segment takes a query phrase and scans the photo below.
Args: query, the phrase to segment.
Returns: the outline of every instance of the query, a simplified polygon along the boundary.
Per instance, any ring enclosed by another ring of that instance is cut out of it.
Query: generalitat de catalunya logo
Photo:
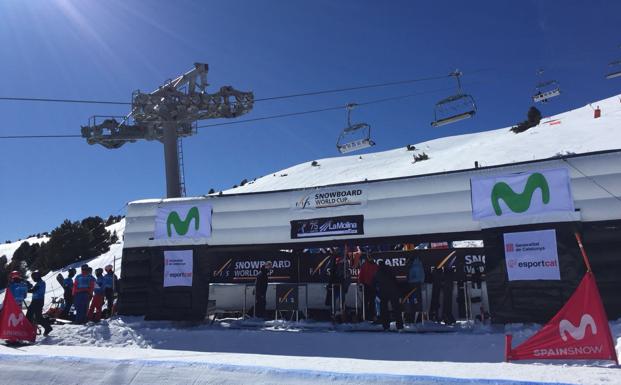
[[[503,213],[499,201],[502,199],[511,211],[515,213],[522,213],[528,210],[530,207],[533,195],[537,189],[541,189],[542,202],[547,205],[550,201],[550,191],[548,183],[543,174],[539,173],[533,173],[528,178],[523,192],[518,194],[505,182],[498,182],[493,186],[491,194],[491,201],[496,215],[500,217]]]
[[[200,224],[200,217],[198,208],[194,205],[188,212],[185,219],[182,221],[177,211],[173,211],[168,215],[167,222],[167,231],[168,237],[172,237],[172,228],[174,227],[175,232],[179,235],[182,236],[186,235],[189,231],[191,222],[194,221],[194,229],[198,231]]]
[[[590,327],[592,334],[595,335],[597,334],[597,327],[595,322],[593,318],[590,314],[584,314],[581,318],[579,326],[575,326],[568,320],[564,319],[559,322],[559,332],[563,341],[568,341],[567,333],[575,340],[579,341],[585,338],[586,331],[587,327]]]

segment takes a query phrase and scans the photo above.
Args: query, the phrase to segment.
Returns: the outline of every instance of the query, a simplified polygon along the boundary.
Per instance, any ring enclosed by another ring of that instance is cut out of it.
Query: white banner
[[[361,206],[366,205],[367,199],[367,193],[365,189],[360,187],[343,187],[339,188],[326,188],[294,192],[292,196],[291,208],[295,210],[314,210],[316,209]]]
[[[193,250],[176,250],[174,251],[164,251],[164,280],[163,287],[178,286],[192,286],[193,270]]]
[[[560,274],[557,250],[556,234],[554,230],[537,231],[510,233],[504,233],[504,241],[505,257],[508,276],[509,281],[524,280],[560,280]]]
[[[195,203],[182,203],[168,204],[158,207],[157,212],[154,239],[202,238],[210,237],[211,233],[211,222],[212,206],[206,203]]]
[[[471,187],[472,213],[474,220],[492,219],[496,218],[528,216],[564,212],[574,213],[574,203],[571,191],[569,175],[567,169],[554,169],[534,172],[529,172],[489,177],[471,178]]]

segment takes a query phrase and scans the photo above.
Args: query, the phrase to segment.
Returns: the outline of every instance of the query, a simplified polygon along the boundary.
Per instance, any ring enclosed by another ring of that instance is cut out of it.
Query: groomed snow
[[[311,160],[262,177],[245,185],[223,192],[233,194],[305,188],[321,186],[436,173],[474,168],[475,160],[482,167],[518,162],[546,159],[562,155],[579,154],[607,150],[621,149],[621,94],[563,113],[542,119],[539,125],[519,134],[512,133],[509,127],[466,135],[445,137],[417,144],[415,151],[409,151],[404,147],[382,152],[317,159],[319,166],[311,166]],[[413,163],[413,156],[423,152],[430,156],[428,160]],[[594,110],[599,105],[602,117],[594,120]],[[450,125],[439,129],[450,135]]]
[[[239,384],[243,383],[268,384],[523,384],[531,383],[568,384],[621,384],[621,370],[606,362],[594,363],[587,367],[584,363],[502,363],[505,328],[501,327],[479,326],[470,331],[464,330],[454,333],[402,333],[348,332],[346,326],[337,331],[303,326],[271,324],[255,329],[239,329],[239,322],[227,321],[210,326],[167,322],[143,321],[138,318],[123,317],[88,326],[65,325],[56,327],[52,335],[34,345],[16,349],[0,346],[1,383],[22,384],[45,384],[72,383],[105,384],[120,383],[143,384]],[[513,325],[507,327],[519,342],[537,330],[535,326]],[[621,321],[612,324],[618,351],[621,346]]]

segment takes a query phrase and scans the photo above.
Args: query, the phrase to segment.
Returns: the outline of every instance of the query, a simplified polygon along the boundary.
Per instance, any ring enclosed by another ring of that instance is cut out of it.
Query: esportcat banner
[[[192,286],[193,274],[193,250],[166,250],[164,253],[164,272],[163,287],[182,286]]]
[[[504,233],[504,243],[506,267],[509,281],[526,280],[560,280],[560,272],[557,249],[556,230],[546,230],[510,233]]]
[[[158,207],[156,217],[155,224],[154,239],[206,238],[210,237],[211,233],[211,224],[212,208],[210,204],[193,202],[191,203],[180,203],[168,204]]]
[[[529,216],[563,212],[574,212],[574,203],[571,190],[569,173],[567,169],[551,169],[545,170],[487,177],[481,177],[471,178],[471,189],[472,215],[474,220],[497,219],[512,217]]]

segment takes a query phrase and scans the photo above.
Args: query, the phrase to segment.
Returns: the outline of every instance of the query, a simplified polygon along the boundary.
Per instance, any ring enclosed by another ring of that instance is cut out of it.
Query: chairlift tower
[[[109,149],[120,148],[123,144],[141,139],[148,140],[157,140],[163,143],[166,175],[167,198],[183,196],[185,191],[182,166],[181,138],[196,134],[197,121],[218,118],[235,118],[247,113],[253,108],[254,96],[252,92],[239,91],[230,86],[224,86],[217,92],[212,94],[206,93],[208,64],[204,63],[195,63],[193,69],[166,83],[151,93],[143,93],[138,90],[133,92],[131,111],[127,116],[94,116],[89,119],[88,125],[81,127],[81,132],[88,144],[100,144]]]

